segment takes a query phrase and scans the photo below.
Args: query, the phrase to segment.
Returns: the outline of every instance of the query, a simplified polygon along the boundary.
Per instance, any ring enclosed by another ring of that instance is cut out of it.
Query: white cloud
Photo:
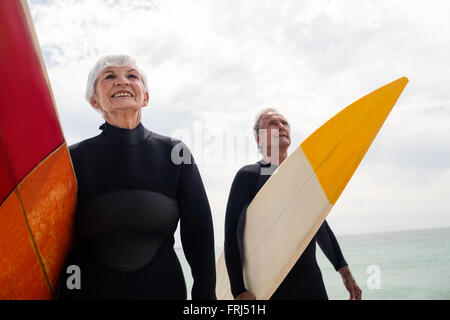
[[[450,81],[450,23],[448,19],[450,4],[447,0],[417,1],[384,0],[368,1],[264,1],[260,0],[238,1],[177,0],[165,1],[121,1],[29,0],[39,40],[43,51],[66,137],[70,144],[96,134],[101,120],[83,99],[87,73],[99,56],[115,52],[124,52],[133,55],[146,72],[149,80],[151,100],[150,107],[143,111],[143,122],[149,129],[168,135],[179,129],[193,130],[195,122],[200,122],[210,135],[220,134],[227,130],[250,130],[254,115],[263,107],[270,106],[277,108],[288,117],[293,127],[293,149],[320,125],[344,107],[378,87],[405,75],[410,82],[330,217],[337,233],[377,231],[449,224],[449,204],[444,195],[448,189],[450,118],[448,88]],[[214,215],[217,243],[221,243],[226,200],[234,173],[243,163],[222,166],[200,165]],[[213,152],[214,144],[205,139],[205,143]]]

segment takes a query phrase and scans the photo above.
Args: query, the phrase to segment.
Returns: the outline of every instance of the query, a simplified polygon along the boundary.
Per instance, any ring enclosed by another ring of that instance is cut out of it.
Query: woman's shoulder
[[[153,131],[150,131],[146,129],[146,141],[164,146],[170,147],[174,147],[180,144],[180,143],[184,145],[185,145],[184,142],[176,138],[157,133]]]
[[[99,136],[97,136],[90,138],[86,139],[74,144],[70,145],[68,148],[71,155],[72,156],[81,152],[84,150],[88,150],[91,148],[95,147],[95,143],[98,139]]]

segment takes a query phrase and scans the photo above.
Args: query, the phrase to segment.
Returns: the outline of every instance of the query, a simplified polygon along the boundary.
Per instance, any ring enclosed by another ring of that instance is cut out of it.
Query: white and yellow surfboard
[[[259,299],[269,299],[294,265],[318,230],[346,186],[390,112],[408,82],[407,78],[403,77],[384,86],[348,106],[328,121],[307,138],[279,167],[257,194],[247,209],[246,222],[244,233],[244,264],[243,268],[245,287]],[[217,287],[216,291],[218,299],[233,299],[231,292],[223,251],[217,263]]]

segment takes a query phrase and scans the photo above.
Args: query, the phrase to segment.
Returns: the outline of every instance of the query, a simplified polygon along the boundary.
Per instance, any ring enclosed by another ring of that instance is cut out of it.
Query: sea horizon
[[[425,232],[428,230],[433,230],[450,229],[450,226],[446,226],[444,227],[433,227],[419,228],[407,229],[403,229],[384,231],[359,232],[355,233],[335,233],[336,238],[337,237],[342,237],[361,236],[374,236],[378,234],[400,233],[405,232],[419,232],[423,231]],[[176,249],[182,249],[182,245],[174,245],[175,250]],[[223,245],[221,246],[215,245],[215,249],[223,249]]]
[[[450,265],[450,226],[448,227],[409,229],[394,231],[336,235],[342,251],[352,273],[363,292],[362,299],[379,300],[412,300],[417,299],[450,300],[450,279],[449,275]],[[324,255],[319,246],[317,246],[316,253],[317,261],[320,267],[329,299],[334,300],[343,300],[348,299],[348,293],[343,285],[341,277]],[[192,281],[190,270],[181,248],[176,248],[185,275],[189,298]],[[223,246],[215,246],[216,261],[223,249]]]

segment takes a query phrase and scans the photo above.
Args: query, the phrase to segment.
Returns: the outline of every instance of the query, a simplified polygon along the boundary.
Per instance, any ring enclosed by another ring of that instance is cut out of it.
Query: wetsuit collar
[[[141,122],[139,125],[133,129],[129,129],[119,128],[112,125],[106,122],[100,126],[101,131],[103,129],[102,136],[108,139],[112,143],[118,144],[133,145],[138,145],[144,140],[145,136],[145,129]]]
[[[262,159],[259,161],[257,162],[259,163],[261,167],[268,167],[272,166],[272,164],[269,162],[267,162],[263,159]],[[277,165],[273,165],[276,169],[278,167]]]
[[[271,175],[275,172],[278,167],[277,165],[273,165],[269,162],[264,161],[264,158],[257,163],[260,165],[260,174],[265,175]]]
[[[270,166],[270,162],[267,162],[263,159],[262,159],[259,161],[257,162],[261,165],[260,166],[266,167]]]

